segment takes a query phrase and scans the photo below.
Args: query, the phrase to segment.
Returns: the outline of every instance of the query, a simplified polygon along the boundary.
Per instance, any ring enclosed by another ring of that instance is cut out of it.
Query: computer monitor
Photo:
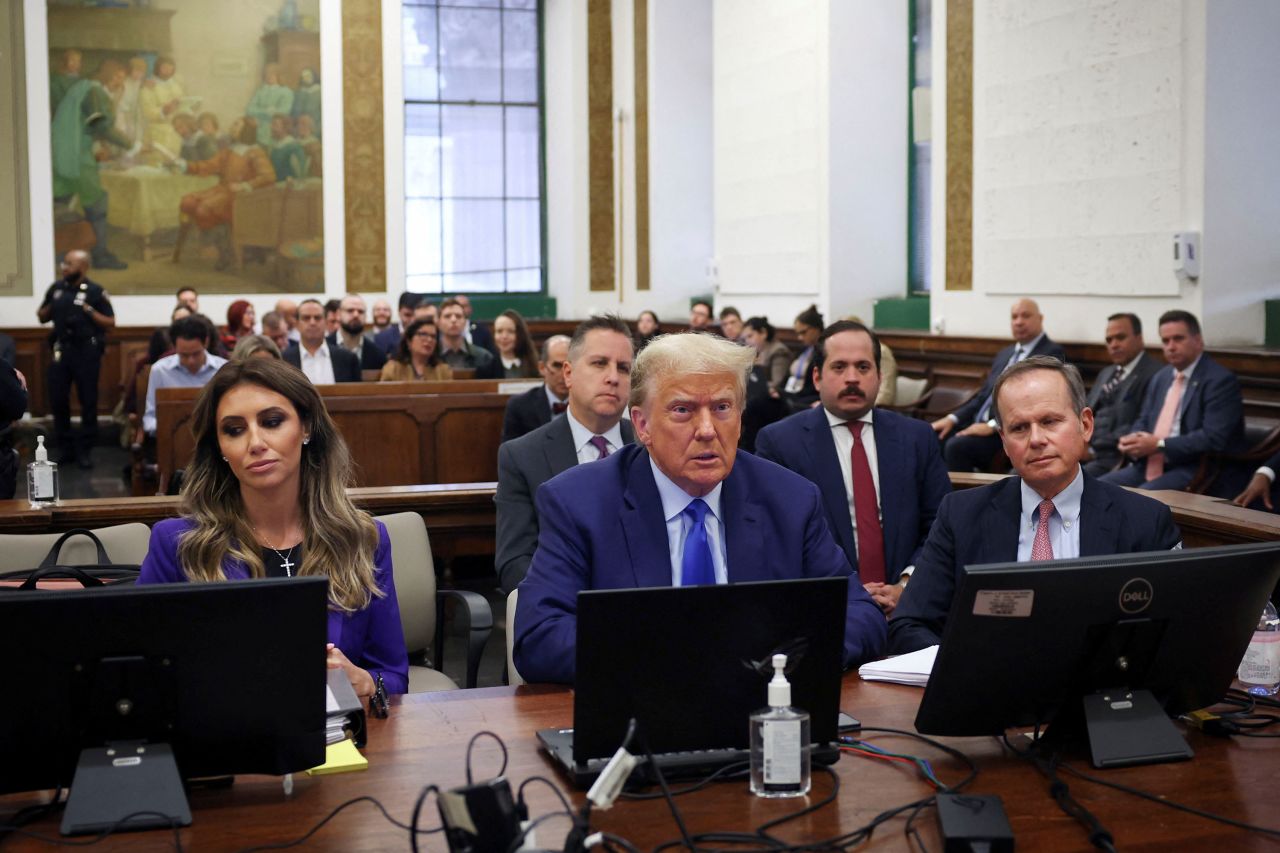
[[[79,591],[0,593],[0,648],[5,649],[5,697],[0,706],[0,793],[71,786],[61,830],[66,834],[191,823],[182,779],[243,773],[282,774],[323,764],[325,752],[326,694],[327,580],[307,577],[218,583],[112,587]]]
[[[924,734],[961,736],[1002,734],[1009,728],[1050,724],[1047,737],[1074,742],[1087,733],[1094,766],[1107,767],[1191,758],[1191,749],[1168,717],[1220,702],[1230,685],[1269,595],[1280,576],[1280,542],[1197,549],[1136,553],[1038,563],[1008,563],[966,567],[952,604],[941,643],[915,723]]]

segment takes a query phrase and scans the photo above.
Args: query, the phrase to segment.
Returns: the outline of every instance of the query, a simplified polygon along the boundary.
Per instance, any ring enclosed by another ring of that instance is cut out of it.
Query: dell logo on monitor
[[[1151,584],[1143,578],[1134,578],[1125,583],[1120,592],[1119,603],[1122,610],[1127,613],[1132,614],[1140,613],[1150,605],[1153,597],[1153,590]]]

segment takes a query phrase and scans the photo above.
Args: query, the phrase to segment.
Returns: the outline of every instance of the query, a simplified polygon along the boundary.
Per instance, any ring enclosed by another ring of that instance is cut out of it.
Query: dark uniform
[[[74,284],[63,278],[49,287],[41,307],[50,306],[53,329],[50,335],[53,351],[49,374],[49,392],[54,419],[55,437],[63,460],[68,461],[79,453],[87,460],[96,439],[97,423],[98,384],[103,351],[105,347],[105,333],[84,310],[86,303],[105,316],[114,316],[114,311],[104,288],[86,278]],[[81,408],[82,428],[78,444],[73,444],[70,417],[70,395],[74,382]]]

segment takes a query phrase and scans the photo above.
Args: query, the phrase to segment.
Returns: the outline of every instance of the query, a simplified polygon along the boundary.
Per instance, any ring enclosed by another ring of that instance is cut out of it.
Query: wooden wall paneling
[[[611,0],[587,0],[588,110],[588,142],[589,194],[588,202],[590,271],[588,288],[592,291],[614,291],[617,287],[615,271],[615,201],[612,31]]]

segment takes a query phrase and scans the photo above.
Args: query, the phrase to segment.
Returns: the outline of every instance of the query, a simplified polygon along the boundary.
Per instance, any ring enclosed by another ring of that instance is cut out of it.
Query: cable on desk
[[[0,836],[11,833],[32,839],[50,845],[68,847],[87,847],[95,845],[124,828],[127,823],[137,817],[159,817],[169,820],[174,834],[174,848],[179,853],[183,850],[180,833],[181,827],[172,815],[154,811],[137,811],[124,816],[113,825],[92,838],[85,840],[74,841],[42,835],[25,829],[20,825],[0,825]]]
[[[405,828],[409,831],[412,853],[418,853],[418,834],[429,834],[443,830],[443,825],[433,830],[419,831],[418,826],[422,808],[427,797],[432,793],[439,794],[439,787],[433,784],[423,788],[415,802],[410,825]]]
[[[1097,848],[1115,853],[1114,836],[1099,820],[1094,814],[1081,804],[1071,795],[1069,786],[1059,777],[1057,770],[1061,764],[1060,755],[1055,751],[1047,759],[1037,751],[1027,757],[1050,783],[1049,793],[1064,813],[1081,823],[1087,830],[1090,843]]]
[[[502,765],[493,778],[499,777],[504,774],[508,764],[508,752],[504,742],[497,734],[488,730],[482,730],[471,737],[468,743],[466,751],[466,778],[468,787],[473,784],[472,767],[472,750],[477,740],[486,736],[491,738],[497,742],[502,752]]]
[[[1077,769],[1063,762],[1060,769],[1083,780],[1125,793],[1180,811],[1210,820],[1273,838],[1280,838],[1280,829],[1269,828],[1247,823],[1176,802],[1152,793],[1097,777]]]

